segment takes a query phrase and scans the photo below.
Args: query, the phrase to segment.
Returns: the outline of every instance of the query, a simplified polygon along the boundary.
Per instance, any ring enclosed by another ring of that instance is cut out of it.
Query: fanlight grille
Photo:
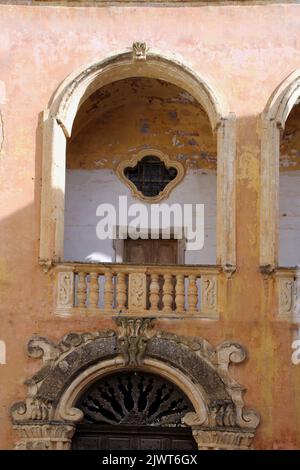
[[[82,410],[84,414],[84,422],[91,423],[117,425],[122,424],[140,426],[182,426],[181,419],[188,411],[192,411],[193,407],[188,400],[177,387],[161,378],[150,374],[146,374],[139,372],[130,372],[111,375],[104,378],[92,385],[85,393],[76,406]]]

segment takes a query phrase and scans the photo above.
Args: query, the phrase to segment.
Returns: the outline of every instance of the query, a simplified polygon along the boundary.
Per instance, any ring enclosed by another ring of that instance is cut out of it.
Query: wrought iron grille
[[[117,425],[122,424],[140,426],[182,426],[181,420],[188,411],[193,411],[192,405],[177,387],[161,378],[150,374],[145,374],[141,372],[130,372],[111,375],[104,378],[92,385],[85,393],[76,406],[82,410],[84,414],[84,422],[91,423]]]
[[[167,168],[164,162],[156,156],[146,156],[139,161],[135,167],[128,167],[124,169],[124,174],[136,187],[144,196],[149,197],[157,196],[177,175],[177,169],[173,167]]]

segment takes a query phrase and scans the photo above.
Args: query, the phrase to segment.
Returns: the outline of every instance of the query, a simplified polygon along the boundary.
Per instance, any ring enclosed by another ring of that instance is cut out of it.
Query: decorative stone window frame
[[[31,357],[43,359],[43,366],[31,379],[27,380],[28,394],[25,401],[16,403],[11,407],[11,412],[14,428],[20,435],[15,448],[26,450],[47,450],[70,449],[73,435],[76,429],[76,424],[83,419],[83,412],[75,406],[80,396],[93,383],[108,374],[130,370],[137,370],[152,373],[164,378],[175,384],[187,397],[195,409],[183,417],[183,424],[190,427],[199,449],[206,450],[237,450],[250,448],[261,417],[254,411],[245,409],[243,399],[244,388],[229,375],[229,365],[233,363],[238,364],[246,359],[246,351],[240,344],[226,341],[214,348],[204,338],[179,336],[175,334],[153,330],[153,320],[149,318],[116,317],[117,329],[82,333],[70,333],[56,344],[43,337],[33,337],[28,344],[28,352]]]
[[[262,133],[261,138],[261,175],[260,212],[260,261],[261,271],[265,274],[270,274],[277,268],[278,264],[279,240],[279,176],[280,154],[280,140],[281,132],[284,130],[286,121],[290,113],[300,96],[300,68],[292,73],[278,86],[269,99],[261,118]]]
[[[151,203],[158,203],[163,199],[168,197],[173,189],[181,182],[184,177],[185,173],[185,167],[180,163],[176,161],[171,160],[168,156],[161,151],[157,149],[153,148],[148,148],[140,151],[134,156],[130,159],[120,162],[116,170],[117,175],[121,181],[127,185],[130,189],[133,196],[139,199],[144,202]],[[138,190],[136,186],[124,173],[125,169],[129,167],[134,168],[143,158],[148,156],[156,156],[165,164],[166,168],[174,167],[177,171],[177,174],[175,178],[167,184],[163,190],[156,196],[145,196],[142,192]]]
[[[63,260],[64,238],[64,215],[66,160],[66,141],[70,138],[75,117],[82,103],[96,90],[114,81],[134,77],[146,77],[160,79],[176,85],[192,95],[202,106],[208,115],[213,132],[217,135],[217,240],[217,265],[222,265],[227,272],[235,271],[236,257],[235,158],[236,149],[235,138],[235,115],[230,112],[225,99],[208,80],[201,77],[173,55],[168,56],[154,51],[149,52],[145,43],[134,43],[131,51],[122,52],[100,61],[88,64],[66,78],[57,90],[43,116],[43,158],[42,181],[40,247],[39,261],[46,271],[53,264]]]

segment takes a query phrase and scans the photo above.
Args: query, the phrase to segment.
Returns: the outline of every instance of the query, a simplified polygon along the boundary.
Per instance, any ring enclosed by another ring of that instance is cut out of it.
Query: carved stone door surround
[[[74,406],[85,389],[102,376],[112,373],[134,370],[143,371],[157,375],[173,383],[185,394],[192,404],[194,411],[189,411],[182,419],[184,425],[190,426],[199,449],[246,449],[250,448],[260,417],[255,411],[245,409],[242,396],[244,389],[228,374],[229,363],[241,363],[246,357],[245,349],[239,344],[226,341],[214,348],[204,338],[181,336],[163,331],[154,331],[152,318],[131,318],[121,316],[116,318],[116,329],[81,333],[70,333],[56,344],[44,337],[33,337],[28,344],[28,353],[31,357],[43,359],[43,366],[33,377],[26,381],[28,392],[25,400],[14,404],[11,409],[13,425],[19,436],[16,445],[16,449],[70,449],[73,435],[77,424],[83,420],[83,412]]]

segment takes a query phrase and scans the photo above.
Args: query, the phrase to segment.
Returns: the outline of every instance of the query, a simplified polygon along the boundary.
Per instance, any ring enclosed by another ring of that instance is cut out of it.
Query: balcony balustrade
[[[277,268],[275,276],[276,278],[276,285],[278,296],[278,316],[279,318],[288,320],[292,322],[299,323],[300,321],[300,267],[293,267],[291,268]]]
[[[220,271],[218,267],[207,266],[173,265],[166,266],[158,265],[106,264],[62,263],[56,265],[54,271],[56,279],[56,314],[66,316],[77,314],[102,314],[106,315],[119,314],[138,316],[197,316],[209,318],[218,318],[218,276]]]

